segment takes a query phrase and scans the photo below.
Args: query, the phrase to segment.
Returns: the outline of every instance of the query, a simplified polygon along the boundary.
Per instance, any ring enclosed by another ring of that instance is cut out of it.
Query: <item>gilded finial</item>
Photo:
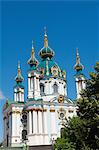
[[[79,64],[80,64],[80,58],[78,50],[78,48],[76,48],[76,63]]]
[[[78,48],[76,48],[76,64],[74,65],[74,69],[77,71],[82,70],[84,68],[80,61],[80,56],[79,55]]]
[[[48,47],[48,40],[46,31],[46,27],[44,27],[44,47]]]
[[[34,55],[34,45],[33,47],[34,43],[32,39],[32,50],[31,54],[32,58]]]
[[[20,63],[20,61],[18,61],[17,74],[16,78],[15,76],[15,80],[18,84],[18,82],[22,82],[24,79],[21,74]]]
[[[20,61],[18,61],[18,74],[19,76],[21,72],[20,67]]]

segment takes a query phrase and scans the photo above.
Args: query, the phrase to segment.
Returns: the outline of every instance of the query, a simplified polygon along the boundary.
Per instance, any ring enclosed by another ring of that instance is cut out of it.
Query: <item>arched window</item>
[[[55,82],[53,86],[53,91],[54,93],[58,93],[58,86]]]
[[[43,95],[44,93],[44,84],[41,83],[40,86],[40,94]]]

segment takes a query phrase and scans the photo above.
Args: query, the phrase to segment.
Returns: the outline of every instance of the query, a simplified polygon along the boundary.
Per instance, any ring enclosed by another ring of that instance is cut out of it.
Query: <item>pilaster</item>
[[[29,134],[33,133],[32,132],[32,124],[31,119],[32,115],[31,117],[31,111],[29,111]]]

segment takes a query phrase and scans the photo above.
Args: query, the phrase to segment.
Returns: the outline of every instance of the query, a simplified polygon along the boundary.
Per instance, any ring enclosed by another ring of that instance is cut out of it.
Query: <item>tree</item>
[[[79,99],[77,103],[79,110],[77,114],[80,119],[84,121],[84,119],[86,123],[85,127],[87,130],[86,134],[87,134],[86,138],[84,142],[85,142],[85,145],[87,145],[92,149],[99,149],[99,62],[97,62],[95,68],[94,66],[95,72],[90,72],[90,77],[91,79],[86,81],[86,89],[84,89],[81,93],[81,99]]]
[[[62,138],[58,138],[54,146],[54,149],[57,150],[75,150],[75,147],[72,142],[69,142],[68,139]]]
[[[74,147],[74,150],[98,150],[99,148],[99,62],[97,62],[95,68],[94,66],[95,72],[90,73],[90,80],[89,78],[86,82],[86,89],[82,90],[81,94],[81,98],[78,100],[77,101],[78,110],[77,113],[77,117],[74,117],[68,121],[64,128],[63,134],[63,137],[56,141],[57,150],[63,150],[67,149],[63,147],[65,140],[65,146],[69,144],[70,148]],[[61,148],[58,147],[59,143],[61,146]]]

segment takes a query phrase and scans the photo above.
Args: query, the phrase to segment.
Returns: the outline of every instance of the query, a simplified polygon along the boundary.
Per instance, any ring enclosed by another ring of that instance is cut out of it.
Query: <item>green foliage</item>
[[[54,146],[54,149],[57,150],[75,150],[74,145],[73,146],[72,142],[68,142],[68,140],[63,138],[58,138]]]
[[[68,121],[67,122],[63,131],[62,132],[62,138],[58,139],[55,144],[57,150],[66,150],[69,144],[69,148],[67,149],[80,150],[98,150],[99,148],[99,62],[97,62],[95,68],[94,66],[95,72],[90,72],[90,80],[87,80],[86,83],[86,89],[82,90],[81,95],[81,97],[77,102],[78,109],[77,114],[79,116],[75,117],[74,117]]]
[[[99,149],[99,62],[97,62],[95,68],[94,66],[95,72],[91,72],[90,75],[91,79],[86,81],[86,89],[81,92],[81,99],[79,99],[77,103],[79,110],[77,114],[81,121],[84,121],[85,119],[86,125],[87,133],[86,131],[87,137],[84,142],[86,146],[87,144],[90,148],[95,149]],[[83,127],[82,129],[84,129]]]

